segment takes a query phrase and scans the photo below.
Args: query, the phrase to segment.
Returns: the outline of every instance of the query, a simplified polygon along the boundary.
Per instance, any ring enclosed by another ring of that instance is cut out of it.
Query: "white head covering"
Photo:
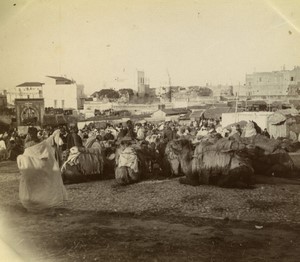
[[[56,130],[55,130],[51,136],[46,139],[49,141],[49,142],[51,146],[57,145],[58,146],[64,145],[63,144],[63,142],[61,138],[60,137],[60,130],[58,129]]]

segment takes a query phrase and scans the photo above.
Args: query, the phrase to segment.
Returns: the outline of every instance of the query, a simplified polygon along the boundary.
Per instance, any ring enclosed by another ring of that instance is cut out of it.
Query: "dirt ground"
[[[298,185],[259,185],[253,190],[233,190],[208,187],[192,187],[181,185],[176,180],[156,181],[149,181],[121,188],[114,187],[114,181],[100,181],[66,186],[70,200],[62,208],[40,214],[27,213],[21,205],[18,198],[18,170],[15,162],[0,162],[0,205],[1,209],[0,232],[1,239],[14,251],[19,261],[254,261],[299,261],[300,253],[300,191]],[[2,258],[0,251],[0,261],[9,261]]]

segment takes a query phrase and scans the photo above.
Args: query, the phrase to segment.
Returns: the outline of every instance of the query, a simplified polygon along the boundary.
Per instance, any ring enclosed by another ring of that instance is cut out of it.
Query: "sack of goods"
[[[115,176],[117,183],[125,185],[126,184],[130,184],[138,181],[139,180],[139,176],[138,159],[136,152],[132,147],[127,147],[121,152],[118,158],[117,163],[117,167],[115,172]]]

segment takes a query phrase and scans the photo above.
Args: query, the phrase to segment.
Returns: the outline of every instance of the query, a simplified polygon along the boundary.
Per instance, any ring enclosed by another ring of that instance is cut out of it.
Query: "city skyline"
[[[1,64],[0,89],[10,90],[20,83],[30,81],[43,81],[46,75],[63,75],[85,85],[86,93],[117,85],[136,89],[136,70],[143,70],[150,81],[150,87],[156,87],[169,84],[168,73],[173,85],[183,86],[213,84],[232,84],[245,83],[245,74],[262,71],[280,71],[284,65],[288,70],[300,64],[299,45],[300,41],[299,26],[300,3],[296,1],[236,1],[142,1],[89,1],[87,6],[86,1],[34,1],[18,1],[0,1],[0,36],[2,40],[0,44]]]

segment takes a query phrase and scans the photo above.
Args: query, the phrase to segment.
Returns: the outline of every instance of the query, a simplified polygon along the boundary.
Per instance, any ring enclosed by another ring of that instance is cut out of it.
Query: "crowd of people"
[[[17,156],[23,153],[25,136],[22,136],[18,135],[18,133],[16,129],[14,129],[7,132],[0,134],[0,161],[7,160],[16,160]]]
[[[234,136],[249,137],[258,133],[269,136],[266,130],[262,131],[252,120],[243,129],[238,123],[227,129],[222,128],[219,120],[209,119],[204,119],[199,121],[192,121],[187,126],[174,121],[168,121],[156,124],[143,121],[135,123],[129,120],[125,123],[114,124],[106,123],[100,127],[94,124],[85,125],[82,129],[78,129],[76,125],[62,126],[56,128],[48,127],[39,130],[34,127],[29,127],[26,135],[19,135],[16,129],[11,130],[0,135],[0,152],[1,160],[17,160],[21,176],[19,193],[22,204],[28,209],[36,209],[41,203],[41,207],[51,207],[59,204],[66,199],[66,192],[63,184],[62,169],[69,163],[78,157],[83,150],[90,149],[105,153],[104,158],[113,163],[112,171],[117,182],[121,184],[127,184],[139,181],[143,173],[156,174],[162,171],[163,159],[165,159],[165,149],[168,142],[182,139],[189,140],[195,145],[207,137],[227,137]],[[86,159],[85,167],[91,168],[95,161],[100,161],[94,171],[96,173],[103,169],[103,159],[95,158]],[[138,156],[137,149],[142,153],[142,161]],[[40,187],[47,185],[47,190],[43,191]],[[138,163],[143,161],[143,166]]]
[[[130,120],[125,124],[121,123],[117,124],[104,123],[106,124],[100,128],[93,124],[85,125],[81,130],[75,126],[47,127],[39,130],[34,127],[29,127],[27,135],[19,135],[16,128],[0,135],[0,160],[16,160],[17,156],[23,153],[24,149],[40,142],[48,138],[55,130],[59,130],[61,139],[59,147],[62,156],[62,152],[69,151],[73,146],[81,147],[85,146],[90,147],[103,147],[108,148],[114,143],[119,144],[124,138],[129,139],[133,142],[142,143],[143,146],[148,146],[151,150],[156,149],[160,142],[168,142],[175,139],[186,138],[192,140],[195,144],[205,136],[218,134],[219,136],[228,137],[235,135],[246,136],[250,136],[258,132],[270,138],[270,136],[266,129],[262,130],[256,125],[251,132],[246,133],[246,129],[243,130],[239,124],[233,125],[229,128],[222,128],[219,119],[205,119],[198,121],[191,121],[189,125],[183,125],[173,121],[169,121],[157,124],[151,123],[144,121],[134,123]],[[93,141],[93,145],[90,145],[91,137],[95,137],[97,141]],[[63,159],[59,160],[61,166]]]

